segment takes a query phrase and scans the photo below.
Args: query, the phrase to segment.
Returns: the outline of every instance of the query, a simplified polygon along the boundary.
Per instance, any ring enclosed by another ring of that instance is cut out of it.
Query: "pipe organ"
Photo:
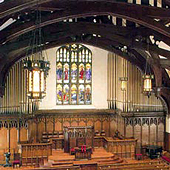
[[[143,111],[163,111],[165,110],[162,103],[160,99],[156,98],[153,93],[149,98],[142,93],[142,78],[140,70],[137,67],[126,60],[115,54],[109,53],[108,56],[108,64],[107,69],[108,75],[107,90],[108,98],[107,96],[108,104],[108,109],[120,109],[124,112]],[[27,70],[24,70],[22,64],[22,60],[11,67],[10,71],[7,77],[5,89],[5,94],[1,100],[0,113],[30,113],[34,110],[38,108],[38,102],[34,102],[30,99],[28,99],[27,95],[27,74],[28,74]],[[120,78],[127,79],[126,85],[122,91],[121,89],[121,82]]]
[[[31,101],[27,96],[27,77],[28,71],[23,69],[22,61],[16,63],[12,66],[7,76],[5,88],[5,94],[1,100],[0,111],[1,114],[16,114],[27,113],[31,113],[31,111],[35,109],[37,102],[36,104]]]
[[[140,71],[137,67],[126,60],[115,54],[109,53],[108,56],[108,93],[108,108],[113,109],[120,109],[124,112],[128,112],[153,111],[164,111],[164,108],[162,103],[160,99],[158,98],[153,94],[152,94],[149,99],[148,96],[144,95],[142,91],[143,82],[142,81],[142,76]],[[126,90],[121,91],[121,83],[120,78],[127,78],[127,81]]]

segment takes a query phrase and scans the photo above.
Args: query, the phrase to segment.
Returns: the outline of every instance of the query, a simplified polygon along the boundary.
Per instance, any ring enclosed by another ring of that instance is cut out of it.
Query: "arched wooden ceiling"
[[[170,46],[170,29],[167,25],[170,21],[170,0],[162,0],[162,8],[155,7],[147,5],[139,5],[113,0],[39,0],[40,7],[42,15],[42,20],[41,24],[44,40],[43,47],[46,49],[67,43],[74,43],[76,42],[88,44],[99,47],[118,54],[136,65],[142,70],[144,70],[145,60],[145,51],[149,51],[152,57],[151,60],[151,64],[156,77],[156,86],[162,86],[162,78],[165,74],[164,67],[170,68],[170,62],[166,62],[167,63],[161,66],[161,60],[158,56],[160,55],[166,57],[168,61],[170,58],[170,51],[158,47],[157,42],[163,41]],[[0,26],[10,18],[15,19],[15,22],[4,29],[0,31],[0,95],[2,95],[6,76],[11,66],[17,61],[24,57],[28,48],[31,32],[31,31],[35,29],[35,13],[37,4],[37,0],[4,0],[6,1],[0,4]],[[146,41],[150,36],[154,37],[154,43]],[[126,26],[122,25],[122,19],[127,19]],[[117,24],[115,25],[112,17],[117,17]],[[166,84],[166,85],[170,84],[168,79]]]

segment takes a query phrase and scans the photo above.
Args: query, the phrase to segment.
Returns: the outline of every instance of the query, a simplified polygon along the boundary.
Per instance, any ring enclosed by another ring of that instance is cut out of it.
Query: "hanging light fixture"
[[[149,61],[149,56],[147,55],[146,61],[145,72],[143,76],[142,75],[143,81],[143,91],[147,96],[148,94],[148,98],[150,96],[153,89],[152,88],[152,79],[154,79],[154,75],[152,74],[151,73],[150,67],[148,63],[149,62],[148,59]],[[149,41],[147,38],[147,42],[148,46],[149,46]],[[148,47],[147,51],[149,51],[149,47]]]
[[[154,76],[153,75],[145,74],[144,74],[142,78],[143,78],[143,91],[146,92],[152,92],[152,79],[154,79]]]
[[[31,43],[27,52],[26,58],[24,61],[24,69],[28,70],[28,74],[27,77],[28,81],[27,86],[27,96],[31,99],[42,99],[46,94],[46,78],[48,74],[48,72],[50,68],[50,64],[48,60],[47,54],[46,54],[45,50],[42,49],[43,44],[42,43],[41,26],[40,28],[41,20],[41,12],[38,8],[39,1],[37,1],[36,20],[35,25],[36,27],[34,31],[33,32],[32,40],[30,40]],[[31,53],[32,54],[28,55],[30,49],[31,49]]]
[[[122,91],[126,91],[127,87],[127,85],[128,77],[121,77],[120,76],[119,81],[121,81],[121,89]]]

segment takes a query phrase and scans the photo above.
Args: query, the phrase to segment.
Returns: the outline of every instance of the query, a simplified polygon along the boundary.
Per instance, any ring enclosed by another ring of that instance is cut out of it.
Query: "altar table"
[[[81,146],[79,149],[79,147],[75,147],[75,159],[91,159],[92,149],[92,147],[86,147],[86,150],[82,150]]]

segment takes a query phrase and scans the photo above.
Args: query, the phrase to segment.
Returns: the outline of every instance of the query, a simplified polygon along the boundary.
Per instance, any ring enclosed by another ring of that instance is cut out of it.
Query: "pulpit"
[[[93,148],[94,132],[94,127],[92,126],[82,126],[80,127],[64,127],[64,152],[71,153],[71,150],[73,150],[73,148],[77,147],[81,147],[83,145],[89,146]]]

